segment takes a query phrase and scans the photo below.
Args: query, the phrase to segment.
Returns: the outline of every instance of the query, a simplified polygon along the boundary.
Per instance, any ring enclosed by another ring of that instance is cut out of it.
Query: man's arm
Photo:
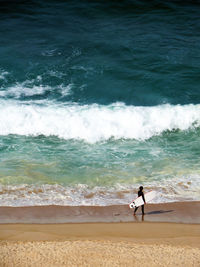
[[[145,197],[144,198],[144,193],[142,191],[142,197],[145,204],[146,204]]]

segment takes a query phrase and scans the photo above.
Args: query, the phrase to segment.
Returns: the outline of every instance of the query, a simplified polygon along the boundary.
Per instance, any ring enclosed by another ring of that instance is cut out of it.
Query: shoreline
[[[0,224],[13,224],[17,223],[34,224],[46,224],[69,223],[106,223],[129,222],[170,222],[177,223],[200,224],[200,201],[196,201],[192,202],[174,202],[155,204],[149,204],[145,205],[145,215],[141,216],[141,209],[139,208],[136,216],[133,216],[133,209],[131,209],[126,205],[100,206],[58,206],[57,205],[45,206],[12,207],[0,207]]]
[[[200,249],[200,224],[191,224],[147,222],[139,223],[122,222],[118,223],[74,223],[52,224],[0,224],[0,242],[5,241],[20,241],[24,242],[47,241],[54,241],[58,242],[68,240],[74,241],[79,240],[85,241],[86,240],[109,240],[118,242],[119,241],[129,241],[137,243],[162,244],[197,247]]]
[[[73,241],[81,240],[82,241],[90,240],[92,241],[96,240],[100,241],[104,240],[116,242],[123,241],[131,242],[139,244],[160,244],[178,246],[198,247],[200,250],[200,226],[197,224],[162,223],[154,222],[155,223],[150,222],[136,223],[122,222],[124,223],[76,223],[54,224],[0,224],[0,245],[2,241],[11,242],[31,242],[52,241],[56,242]]]

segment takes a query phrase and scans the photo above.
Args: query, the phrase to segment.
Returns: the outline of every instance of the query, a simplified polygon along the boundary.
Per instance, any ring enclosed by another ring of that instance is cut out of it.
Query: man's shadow
[[[172,212],[175,210],[158,210],[154,211],[146,212],[145,215],[151,215],[156,214],[154,215],[159,214],[160,214]]]
[[[155,211],[152,211],[144,213],[146,214],[144,215],[140,214],[140,213],[136,215],[137,214],[133,215],[135,219],[136,222],[139,222],[137,215],[142,215],[141,220],[139,221],[144,221],[144,219],[145,215],[154,215],[166,213],[172,212],[175,210],[159,210]]]

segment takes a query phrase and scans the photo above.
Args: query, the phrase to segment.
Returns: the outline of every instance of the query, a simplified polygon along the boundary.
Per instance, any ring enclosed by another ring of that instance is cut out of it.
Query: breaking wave
[[[53,104],[47,101],[41,102],[32,102],[0,101],[0,135],[7,135],[12,134],[28,136],[36,136],[40,135],[49,136],[56,136],[65,139],[74,139],[83,140],[90,143],[107,140],[111,138],[118,139],[128,139],[145,140],[157,135],[161,134],[165,131],[181,130],[182,131],[200,126],[200,105],[172,105],[168,104],[150,107],[145,107],[127,106],[122,103],[117,103],[107,106],[94,104],[90,105],[62,104]]]

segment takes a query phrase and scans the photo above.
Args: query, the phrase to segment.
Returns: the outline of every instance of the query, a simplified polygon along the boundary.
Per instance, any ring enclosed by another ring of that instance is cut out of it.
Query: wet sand
[[[137,212],[137,216],[133,216],[133,209],[131,209],[126,205],[100,206],[43,206],[21,207],[0,207],[0,224],[5,223],[75,223],[104,222],[135,222],[144,220],[146,222],[165,222],[188,223],[200,223],[200,202],[178,202],[174,203],[150,204],[145,205],[145,211],[146,215],[142,218],[140,207]]]
[[[60,207],[56,206],[42,207],[13,208],[3,207],[0,208],[1,215],[0,234],[0,266],[40,266],[44,267],[55,266],[146,266],[200,266],[200,202],[188,202],[186,203],[174,203],[146,205],[145,210],[147,214],[143,217],[138,210],[138,216],[132,216],[132,210],[127,209],[127,206],[95,207]]]

